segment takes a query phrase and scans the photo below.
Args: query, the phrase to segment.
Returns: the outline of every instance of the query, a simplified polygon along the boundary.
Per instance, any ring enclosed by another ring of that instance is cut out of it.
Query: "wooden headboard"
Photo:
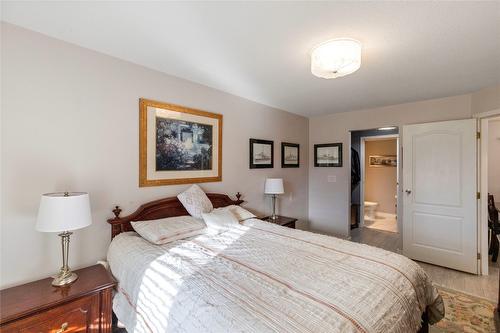
[[[189,214],[178,199],[177,197],[169,197],[167,198],[161,199],[142,204],[136,211],[129,215],[122,217],[119,216],[122,210],[118,205],[113,210],[115,217],[107,220],[108,223],[111,224],[111,237],[113,238],[122,232],[133,231],[130,221],[142,221],[153,220],[170,217],[189,215]],[[207,195],[215,208],[223,207],[231,205],[239,205],[245,201],[240,200],[241,195],[239,192],[236,194],[237,200],[233,200],[225,194],[207,193]]]

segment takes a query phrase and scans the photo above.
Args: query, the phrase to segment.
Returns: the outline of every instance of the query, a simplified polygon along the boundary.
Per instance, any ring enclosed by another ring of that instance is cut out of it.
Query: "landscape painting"
[[[329,144],[318,144],[314,145],[314,167],[342,167],[342,143],[331,143]]]
[[[212,135],[213,129],[211,125],[190,122],[173,119],[157,117],[156,120],[156,171],[175,170],[212,170]]]
[[[140,118],[139,155],[140,159],[139,178],[139,186],[156,186],[176,184],[184,184],[221,181],[222,177],[222,115],[172,104],[144,99],[140,99]]]
[[[369,166],[372,167],[396,167],[397,165],[397,156],[393,155],[379,155],[375,156],[369,156]]]
[[[250,162],[250,169],[259,168],[273,168],[273,162],[274,158],[273,145],[274,145],[273,141],[254,139],[250,139],[250,154],[249,158]]]
[[[281,142],[281,164],[282,168],[295,168],[299,167],[299,144],[289,143],[285,142]]]

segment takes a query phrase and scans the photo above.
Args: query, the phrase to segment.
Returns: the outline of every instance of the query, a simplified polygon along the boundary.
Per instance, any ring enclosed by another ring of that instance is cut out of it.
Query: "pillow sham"
[[[239,222],[252,218],[256,218],[256,215],[255,215],[249,211],[237,205],[229,205],[231,206],[224,207],[228,210],[234,215]]]
[[[197,184],[193,185],[185,191],[176,196],[191,216],[201,219],[202,217],[202,213],[208,213],[213,210],[213,206],[210,200],[207,196]]]
[[[225,208],[218,208],[209,213],[202,213],[202,217],[205,223],[209,229],[224,229],[235,225],[239,225],[239,221],[233,213],[224,207]]]
[[[187,216],[171,217],[162,219],[146,221],[131,222],[133,229],[142,237],[152,243],[158,245],[164,244],[189,237],[204,233],[206,226],[202,221],[191,216]]]

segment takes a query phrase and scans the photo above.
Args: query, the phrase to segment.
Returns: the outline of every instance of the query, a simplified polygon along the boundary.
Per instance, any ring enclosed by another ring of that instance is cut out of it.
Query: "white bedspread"
[[[380,249],[327,236],[291,229],[252,219],[217,235],[202,235],[164,245],[153,245],[132,232],[120,234],[112,241],[108,254],[108,260],[113,274],[119,282],[118,289],[113,301],[113,310],[129,332],[369,332],[416,332],[421,324],[421,314],[428,305],[432,322],[440,320],[445,313],[442,299],[421,267],[403,256]]]

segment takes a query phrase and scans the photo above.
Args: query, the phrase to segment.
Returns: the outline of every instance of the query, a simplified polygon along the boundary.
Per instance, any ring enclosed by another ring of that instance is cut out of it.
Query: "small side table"
[[[51,286],[52,278],[48,278],[19,286],[6,289],[0,291],[0,333],[36,332],[66,332],[111,333],[112,329],[112,289],[117,284],[109,272],[101,265],[95,265],[75,271],[79,276],[77,280],[71,284],[64,287],[55,287]]]
[[[260,219],[267,222],[268,222],[277,224],[282,226],[291,228],[295,229],[295,225],[298,219],[289,217],[281,216],[277,215],[277,219],[273,219],[269,216],[267,216]]]

